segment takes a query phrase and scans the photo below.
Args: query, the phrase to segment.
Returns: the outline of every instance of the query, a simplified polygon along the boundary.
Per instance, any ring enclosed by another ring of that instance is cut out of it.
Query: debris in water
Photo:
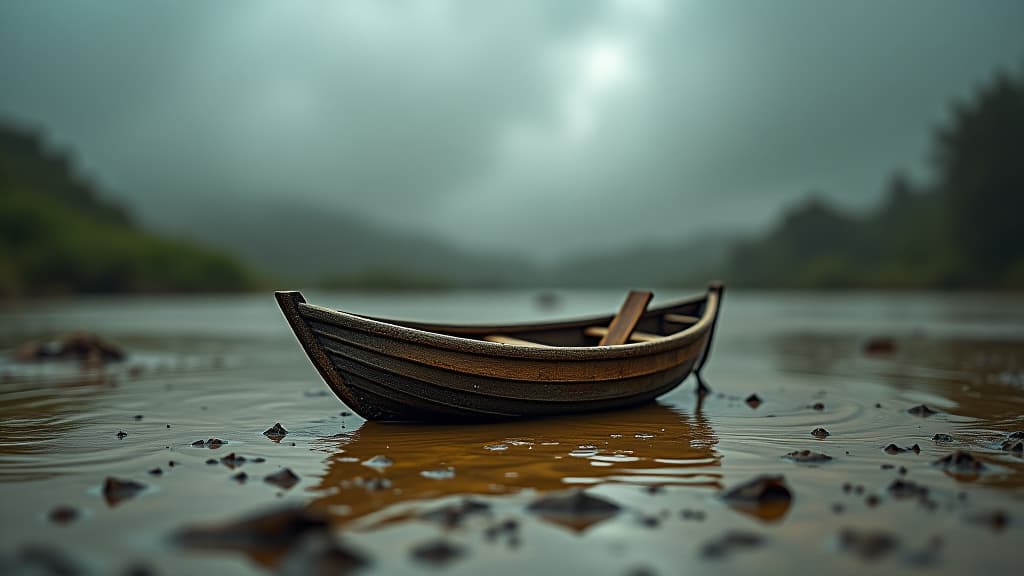
[[[819,411],[823,411],[825,407],[823,403],[819,402],[817,402],[809,406],[814,410]]]
[[[621,510],[620,506],[601,497],[591,495],[581,489],[569,490],[571,491],[552,494],[539,498],[529,505],[527,510],[550,522],[571,528],[576,531],[581,532],[594,525],[615,515]]]
[[[895,498],[901,499],[910,498],[926,498],[930,492],[927,487],[920,485],[908,480],[896,479],[887,488],[888,493]]]
[[[838,543],[841,550],[851,553],[865,560],[875,560],[890,553],[898,547],[899,541],[895,536],[887,532],[872,530],[862,530],[850,528],[845,528],[840,531],[838,538]]]
[[[361,463],[364,465],[379,470],[392,466],[394,462],[388,457],[381,455],[377,455]]]
[[[783,458],[792,462],[799,463],[824,463],[832,460],[833,458],[823,453],[813,452],[809,450],[800,450],[788,453]]]
[[[198,448],[203,448],[216,449],[221,447],[225,442],[219,439],[215,438],[211,438],[205,441],[201,440],[194,441],[190,446]]]
[[[876,337],[868,340],[864,345],[863,350],[866,355],[887,355],[893,353],[895,350],[895,343],[893,339],[884,337]]]
[[[748,514],[765,521],[773,521],[781,519],[789,509],[792,499],[792,493],[786,485],[784,477],[780,475],[761,475],[728,490],[720,496],[729,506],[742,513]]]
[[[759,547],[764,543],[764,538],[759,534],[752,532],[736,530],[731,530],[718,538],[704,543],[701,548],[701,555],[706,558],[713,559],[723,558],[737,551],[743,550],[747,550]]]
[[[938,413],[937,411],[930,408],[923,404],[909,408],[907,411],[909,414],[921,417],[927,417]]]
[[[457,504],[451,504],[432,510],[425,512],[419,516],[421,519],[438,523],[447,528],[454,528],[460,525],[467,517],[478,514],[490,514],[492,508],[489,504],[475,500],[469,499],[465,499]]]
[[[300,478],[288,468],[284,468],[279,471],[264,477],[264,481],[268,483],[276,486],[285,490],[289,489],[299,482]]]
[[[898,454],[913,451],[915,454],[920,453],[920,449],[919,445],[915,443],[915,444],[909,447],[900,447],[893,443],[888,444],[883,450],[883,451],[889,454]]]
[[[230,478],[240,484],[244,484],[248,479],[248,475],[243,471],[241,471],[236,474]]]
[[[147,471],[148,474],[154,476],[159,476],[163,474],[162,468],[156,467]]]
[[[933,441],[938,442],[953,442],[954,438],[950,435],[945,433],[936,433],[932,438]]]
[[[462,556],[464,552],[462,548],[443,539],[438,539],[414,546],[411,550],[411,556],[417,561],[436,566],[446,565]]]
[[[819,427],[811,431],[811,435],[818,438],[825,438],[831,435],[825,428]]]
[[[220,462],[226,466],[231,469],[242,466],[246,461],[245,457],[232,452],[225,456],[220,459]]]
[[[289,432],[278,422],[273,425],[272,427],[264,431],[263,435],[267,437],[273,441],[278,442],[285,437]]]
[[[933,465],[937,466],[951,472],[966,474],[976,474],[986,469],[984,463],[976,458],[968,452],[958,450],[933,462]]]
[[[122,439],[127,436],[127,433],[123,431],[119,431],[115,434],[118,439]]]
[[[750,407],[755,409],[762,404],[762,400],[755,394],[751,394],[745,399],[745,403],[749,405]]]
[[[124,480],[111,477],[107,477],[103,483],[102,493],[108,505],[113,507],[124,501],[132,498],[147,487],[144,484],[130,480]]]
[[[50,510],[48,517],[52,522],[63,525],[77,520],[81,513],[74,507],[66,505],[60,505]]]
[[[219,463],[218,459],[213,458],[209,458],[204,462],[208,465],[215,465]]]

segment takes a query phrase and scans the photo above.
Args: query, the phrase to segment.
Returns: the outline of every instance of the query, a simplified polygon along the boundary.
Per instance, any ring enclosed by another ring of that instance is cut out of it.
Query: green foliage
[[[46,155],[31,137],[8,129],[0,129],[0,297],[49,295],[72,293],[216,291],[242,290],[254,286],[254,277],[246,268],[228,256],[183,242],[152,235],[136,228],[129,220],[124,210],[100,199],[91,186],[76,179],[68,163],[59,157]]]
[[[862,216],[848,215],[814,198],[787,213],[778,225],[764,237],[738,244],[733,251],[727,276],[738,285],[766,288],[959,288],[1024,289],[1024,236],[1020,222],[1024,209],[1024,164],[1021,160],[1020,144],[1024,139],[1024,78],[1001,75],[980,90],[970,104],[956,108],[951,123],[938,132],[935,139],[936,183],[933,187],[916,186],[900,174],[890,180],[885,201],[875,212]]]

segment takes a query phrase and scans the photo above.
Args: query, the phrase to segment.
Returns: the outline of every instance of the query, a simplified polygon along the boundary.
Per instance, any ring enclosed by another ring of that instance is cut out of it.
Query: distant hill
[[[738,285],[763,288],[865,288],[1024,289],[1024,237],[1021,217],[1024,212],[1024,163],[1020,144],[1024,141],[1024,71],[1015,75],[1001,74],[985,85],[970,100],[955,107],[950,121],[936,133],[933,141],[934,181],[921,186],[898,174],[891,179],[883,204],[868,214],[849,214],[814,197],[788,211],[777,225],[765,235],[739,244],[730,258],[728,278]]]
[[[104,198],[98,187],[79,174],[68,156],[47,148],[39,136],[28,129],[0,124],[0,297],[22,297],[78,293],[133,292],[232,291],[252,288],[256,277],[238,261],[220,252],[205,249],[189,243],[153,234],[138,227],[124,208]]]

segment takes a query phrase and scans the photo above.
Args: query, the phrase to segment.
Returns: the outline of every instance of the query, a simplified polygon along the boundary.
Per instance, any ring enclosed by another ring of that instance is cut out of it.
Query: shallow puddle
[[[1024,428],[1024,299],[1007,296],[865,295],[768,295],[729,293],[706,376],[713,393],[698,403],[691,381],[650,405],[626,411],[532,421],[447,426],[365,422],[327,393],[269,297],[103,299],[21,305],[0,311],[0,348],[80,328],[97,332],[128,349],[127,361],[87,370],[72,362],[22,363],[0,358],[0,573],[59,559],[83,573],[117,573],[144,566],[158,573],[250,573],[254,566],[294,574],[331,561],[347,570],[399,574],[423,571],[504,574],[565,572],[677,574],[684,569],[730,573],[827,568],[834,573],[960,573],[1013,571],[1012,547],[1024,534],[1024,461],[1009,435]],[[528,321],[552,314],[535,306],[531,293],[476,293],[401,297],[306,295],[310,301],[369,314],[425,320]],[[565,293],[560,316],[615,309],[620,293]],[[109,478],[142,486],[111,500]],[[759,478],[776,478],[791,496],[781,499],[778,486],[743,487]],[[267,545],[253,523],[289,545]],[[216,528],[218,536],[199,545],[180,534],[209,535]],[[940,461],[958,451],[969,453],[980,465],[955,457]],[[741,489],[745,501],[722,497]]]

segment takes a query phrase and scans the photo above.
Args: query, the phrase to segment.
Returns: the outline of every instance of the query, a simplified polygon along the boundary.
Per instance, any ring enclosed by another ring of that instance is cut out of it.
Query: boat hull
[[[329,387],[350,409],[370,420],[430,421],[481,420],[540,417],[628,407],[646,403],[676,387],[706,361],[720,302],[721,286],[712,286],[705,296],[648,311],[641,325],[656,328],[664,323],[665,315],[676,311],[698,313],[694,325],[653,342],[612,346],[555,346],[527,347],[480,340],[488,332],[527,335],[556,342],[583,338],[583,330],[590,325],[607,325],[610,317],[532,325],[476,327],[398,323],[353,315],[308,304],[298,292],[276,292],[276,298],[299,342]]]

